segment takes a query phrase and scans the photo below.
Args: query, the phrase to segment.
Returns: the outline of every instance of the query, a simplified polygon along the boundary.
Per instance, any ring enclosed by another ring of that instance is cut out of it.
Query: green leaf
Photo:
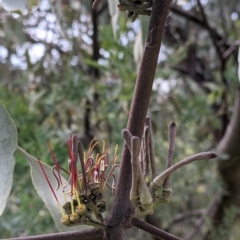
[[[13,178],[13,174],[15,163],[14,152],[16,151],[17,147],[17,131],[13,121],[4,106],[0,102],[0,183],[1,181],[0,188],[0,215],[2,214],[5,208],[7,201],[9,195],[12,187]]]
[[[31,175],[33,184],[38,194],[43,201],[47,207],[57,227],[60,231],[68,231],[79,230],[83,228],[82,226],[71,227],[67,227],[65,226],[61,223],[61,219],[62,215],[56,200],[54,197],[52,192],[43,174],[40,166],[37,159],[32,156],[23,150],[22,148],[18,147],[17,150],[27,161],[30,166],[31,170]],[[55,190],[55,188],[57,185],[57,181],[52,172],[52,168],[48,165],[42,162],[42,165],[44,170],[46,174],[55,191],[56,195],[61,206],[66,202],[61,187],[57,190]],[[67,181],[61,176],[62,178],[63,186],[67,185]],[[70,190],[70,186],[68,185],[65,190],[67,192],[71,191]]]

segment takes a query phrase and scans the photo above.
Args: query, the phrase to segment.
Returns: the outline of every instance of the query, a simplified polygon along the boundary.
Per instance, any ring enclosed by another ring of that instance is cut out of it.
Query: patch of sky
[[[102,48],[100,50],[101,57],[102,56],[105,58],[109,58],[110,56],[110,55],[109,51],[107,51]]]
[[[238,19],[238,13],[236,12],[232,12],[231,14],[231,18],[234,22],[235,21]]]
[[[71,60],[71,66],[77,66],[78,62],[79,62],[79,58],[77,56],[73,56]]]
[[[27,64],[25,60],[26,59],[22,57],[24,56],[20,56],[16,54],[11,54],[10,59],[10,61],[12,65],[14,68],[18,68],[24,70],[26,70],[27,66]]]
[[[1,62],[5,62],[5,58],[6,59],[8,55],[8,51],[7,48],[3,47],[5,46],[0,46],[0,60]]]
[[[45,52],[46,49],[44,45],[40,43],[36,43],[38,44],[33,44],[29,46],[28,51],[30,58],[31,63],[34,64],[38,61],[44,56]]]

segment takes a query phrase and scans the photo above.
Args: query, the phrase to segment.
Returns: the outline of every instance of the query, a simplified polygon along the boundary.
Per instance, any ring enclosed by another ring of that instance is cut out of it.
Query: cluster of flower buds
[[[69,156],[68,165],[69,170],[67,171],[60,167],[54,155],[48,142],[47,143],[53,162],[54,160],[53,174],[57,181],[57,191],[60,187],[64,195],[65,204],[59,207],[62,214],[61,223],[67,226],[73,226],[81,224],[90,225],[100,228],[104,227],[102,214],[106,209],[106,202],[104,196],[105,187],[108,187],[112,189],[112,193],[114,194],[115,188],[116,178],[113,172],[114,169],[119,166],[116,162],[117,158],[116,154],[117,148],[116,146],[111,168],[107,175],[106,172],[108,165],[108,151],[105,146],[105,142],[103,142],[102,154],[98,153],[94,156],[93,149],[99,143],[93,140],[90,144],[87,154],[84,153],[81,144],[76,135],[72,135],[68,142],[68,152]],[[65,172],[69,177],[67,183],[63,184],[63,180],[60,171]],[[53,188],[47,179],[49,185],[57,202],[60,205]],[[113,180],[111,186],[108,182],[111,177]],[[78,162],[80,163],[81,173],[79,171]],[[71,189],[67,193],[66,189]]]
[[[125,129],[122,130],[122,135],[128,147],[131,154],[132,176],[132,185],[130,193],[130,199],[135,207],[134,217],[138,217],[151,214],[153,213],[152,206],[161,203],[169,203],[172,190],[170,175],[172,173],[181,167],[194,161],[201,160],[206,160],[215,158],[217,155],[212,152],[204,152],[193,155],[182,160],[173,165],[172,166],[172,161],[174,146],[176,131],[176,125],[173,121],[169,125],[168,131],[169,141],[168,153],[166,163],[166,170],[157,176],[156,166],[153,149],[153,144],[151,122],[148,116],[146,119],[143,136],[141,140],[136,136],[132,136],[129,130]],[[157,194],[158,189],[161,189],[161,195]]]

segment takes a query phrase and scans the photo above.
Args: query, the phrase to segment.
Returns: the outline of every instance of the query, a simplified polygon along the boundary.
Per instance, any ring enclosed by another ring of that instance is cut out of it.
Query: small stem
[[[176,130],[176,126],[175,122],[171,122],[169,125],[168,129],[169,143],[167,159],[166,164],[166,169],[170,168],[172,164],[172,160],[174,148],[175,142]],[[165,179],[165,180],[163,184],[163,192],[171,192],[172,190],[170,175]]]
[[[156,160],[155,162],[155,160],[153,147],[153,143],[152,126],[151,121],[149,117],[147,117],[146,120],[146,125],[149,126],[150,131],[149,132],[149,153],[151,167],[152,177],[151,181],[152,180],[157,176]]]
[[[145,155],[144,150],[144,142],[142,139],[141,144],[140,153],[139,160],[141,169],[144,173],[144,167],[145,169],[144,163],[144,159]]]
[[[138,168],[139,162],[140,142],[140,141],[138,137],[132,137],[131,144],[131,155],[132,173],[132,186],[130,192],[130,199],[136,206],[137,208],[137,204],[139,203],[139,186],[138,188],[139,182],[139,172]]]
[[[149,191],[146,183],[144,177],[140,161],[138,161],[138,176],[139,184],[140,198],[140,202],[144,210],[148,211],[152,209],[152,197]]]
[[[169,168],[165,170],[165,171],[155,178],[151,184],[151,188],[155,188],[155,184],[156,185],[159,187],[163,184],[164,180],[172,173],[181,167],[188,164],[198,160],[206,160],[216,158],[217,156],[215,153],[211,152],[202,152],[189,157],[185,158],[179,162],[175,164]]]
[[[144,164],[143,163],[144,168],[144,173],[145,179],[147,179],[149,174],[149,126],[146,126],[144,130],[144,139],[143,137],[144,145],[143,143],[144,149],[144,160],[143,158]]]

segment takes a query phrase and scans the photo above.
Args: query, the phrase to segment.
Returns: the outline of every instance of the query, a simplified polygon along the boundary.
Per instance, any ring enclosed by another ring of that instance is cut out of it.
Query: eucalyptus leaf
[[[119,13],[118,8],[118,0],[108,0],[108,3],[109,13],[111,17],[111,21],[112,27],[114,38],[116,38],[117,26],[117,22]]]
[[[141,16],[139,17],[140,19],[140,26],[142,33],[142,42],[144,46],[145,43],[146,38],[147,40],[147,36],[148,30],[149,21],[148,18],[147,20],[145,16]]]
[[[7,200],[11,190],[12,186],[13,178],[13,174],[15,163],[14,152],[16,151],[17,147],[17,131],[12,119],[7,111],[4,106],[0,102],[0,183],[1,181],[0,188],[0,215],[2,214],[6,206]]]
[[[53,195],[53,194],[42,171],[40,166],[38,160],[19,147],[18,146],[17,150],[27,161],[30,166],[31,170],[31,175],[33,184],[38,194],[43,201],[47,207],[52,216],[53,219],[57,227],[60,231],[69,231],[85,229],[87,227],[85,226],[67,227],[61,223],[61,219],[62,215],[57,202]],[[61,187],[57,190],[55,190],[55,189],[57,185],[57,181],[52,172],[52,168],[48,165],[42,162],[42,165],[45,172],[49,181],[53,187],[55,191],[55,193],[61,206],[65,203],[66,203]],[[63,184],[63,186],[67,185],[67,181],[61,176]],[[66,192],[70,191],[70,187],[69,185],[65,188]]]
[[[144,44],[145,44],[145,40],[147,37],[148,25],[149,21],[146,20],[146,17],[140,16],[139,15],[140,23],[140,27],[137,34],[136,34],[133,51],[134,56],[134,60],[137,65],[139,65],[140,64],[143,52]]]
[[[142,57],[143,51],[142,33],[142,32],[141,28],[140,28],[137,34],[135,39],[134,46],[133,50],[134,60],[137,65],[139,65],[140,62]]]
[[[32,6],[37,4],[38,2],[38,0],[0,0],[0,3],[5,10],[7,11],[16,12],[20,11],[21,12],[27,9],[30,9]]]

